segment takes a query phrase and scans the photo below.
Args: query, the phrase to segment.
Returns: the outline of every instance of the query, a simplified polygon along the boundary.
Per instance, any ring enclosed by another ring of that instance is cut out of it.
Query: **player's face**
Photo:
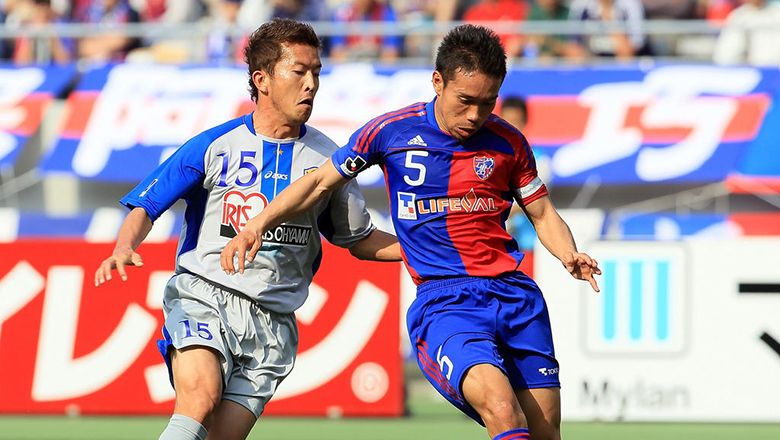
[[[437,70],[433,74],[433,86],[438,96],[435,106],[435,115],[439,127],[459,141],[462,141],[474,134],[484,123],[495,107],[502,80],[479,72],[466,72],[459,70],[455,72],[454,77],[445,83],[441,74]]]
[[[282,48],[282,57],[276,65],[273,77],[267,77],[268,93],[271,104],[281,117],[284,123],[291,125],[302,125],[310,118],[313,107],[313,101],[319,87],[319,77],[322,66],[318,50],[314,47],[298,44],[288,45],[284,44]]]

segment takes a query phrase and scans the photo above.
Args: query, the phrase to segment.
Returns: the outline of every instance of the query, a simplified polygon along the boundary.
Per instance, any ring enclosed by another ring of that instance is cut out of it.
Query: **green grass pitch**
[[[444,402],[418,402],[409,406],[413,416],[396,419],[343,419],[271,417],[261,418],[248,438],[253,440],[489,440],[485,430]],[[167,417],[127,417],[1,416],[0,421],[0,440],[142,440],[156,439],[167,423]],[[563,438],[575,440],[731,440],[738,439],[761,440],[780,440],[780,424],[689,424],[667,423],[584,423],[564,422],[562,426]]]

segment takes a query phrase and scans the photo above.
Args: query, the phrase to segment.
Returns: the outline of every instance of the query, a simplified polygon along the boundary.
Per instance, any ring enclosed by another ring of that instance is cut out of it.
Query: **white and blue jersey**
[[[247,264],[244,274],[227,275],[220,266],[220,254],[227,242],[241,230],[249,219],[257,215],[284,189],[294,180],[318,168],[337,150],[336,144],[318,130],[304,125],[298,138],[274,139],[257,134],[253,126],[251,113],[208,130],[189,140],[126,196],[120,202],[129,208],[142,207],[153,221],[180,199],[185,199],[187,206],[176,258],[176,273],[188,272],[245,295],[268,309],[281,313],[291,313],[305,301],[310,283],[321,259],[320,233],[337,246],[350,247],[367,236],[375,228],[365,208],[365,202],[356,183],[352,182],[344,186],[304,214],[265,233],[262,248],[253,262]]]

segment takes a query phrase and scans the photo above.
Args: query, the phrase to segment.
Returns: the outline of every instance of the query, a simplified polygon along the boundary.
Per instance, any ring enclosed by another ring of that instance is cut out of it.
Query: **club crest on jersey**
[[[477,156],[473,158],[473,164],[474,170],[476,174],[481,180],[487,180],[492,173],[494,169],[495,163],[495,159],[483,156]]]
[[[253,193],[245,195],[239,191],[228,191],[223,198],[221,223],[220,228],[220,236],[231,238],[236,236],[243,228],[248,220],[261,212],[268,204],[267,198],[262,193]]]

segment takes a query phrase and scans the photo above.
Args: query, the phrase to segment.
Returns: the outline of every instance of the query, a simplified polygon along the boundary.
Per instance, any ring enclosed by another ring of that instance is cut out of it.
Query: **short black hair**
[[[447,33],[438,48],[435,64],[435,68],[442,76],[445,82],[453,78],[456,71],[461,70],[465,72],[474,72],[478,71],[503,81],[507,72],[507,59],[505,50],[496,33],[486,27],[469,24],[464,24],[454,28]]]
[[[252,73],[260,69],[273,77],[276,64],[282,57],[282,44],[297,44],[308,45],[321,51],[321,42],[314,30],[310,25],[286,18],[275,18],[271,21],[265,23],[252,33],[244,50],[244,61],[248,64],[249,78],[249,90],[253,101],[257,101],[258,91],[252,79]]]
[[[502,110],[508,108],[515,108],[520,110],[527,115],[527,105],[526,100],[522,97],[518,95],[510,95],[503,99],[501,106]]]

